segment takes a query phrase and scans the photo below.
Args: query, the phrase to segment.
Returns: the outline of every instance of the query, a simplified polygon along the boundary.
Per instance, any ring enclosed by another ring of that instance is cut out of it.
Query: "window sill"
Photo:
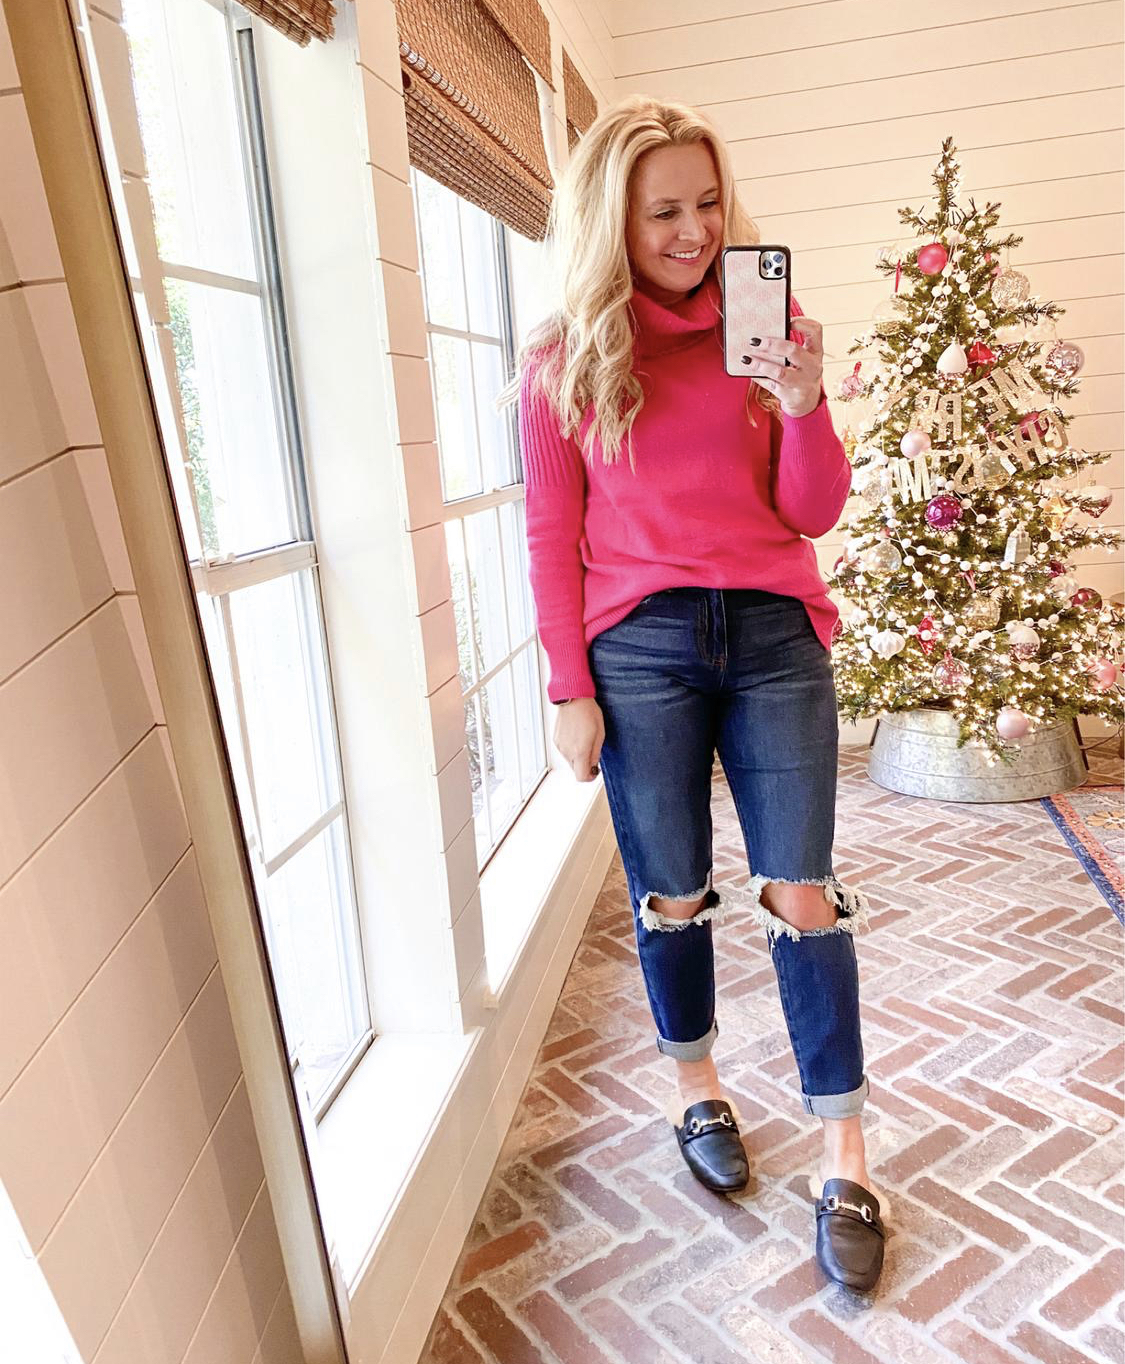
[[[462,1033],[390,1033],[377,1036],[316,1129],[309,1148],[324,1221],[340,1275],[352,1296],[365,1276],[427,1150],[451,1107],[459,1108],[466,1074],[489,1026]],[[530,943],[600,795],[603,782],[578,783],[568,768],[550,771],[482,874],[480,885],[491,1005],[485,1020],[496,1018],[508,985],[514,983],[522,961],[531,959]]]
[[[494,1000],[500,996],[520,959],[522,951],[541,914],[549,894],[604,786],[601,780],[578,782],[569,768],[554,768],[546,777],[480,876],[480,888],[488,985]]]
[[[454,1088],[480,1030],[467,1034],[394,1033],[378,1035],[316,1129],[316,1139],[310,1142],[310,1155],[326,1235],[348,1289],[353,1290],[375,1246],[380,1242],[413,1170]]]

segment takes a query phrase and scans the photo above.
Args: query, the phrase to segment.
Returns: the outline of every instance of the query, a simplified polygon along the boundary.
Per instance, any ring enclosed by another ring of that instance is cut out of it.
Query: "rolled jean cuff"
[[[711,1028],[699,1039],[686,1042],[674,1042],[657,1035],[657,1047],[660,1052],[677,1060],[684,1061],[703,1060],[711,1051],[718,1031],[717,1021],[712,1023]]]
[[[862,1083],[855,1089],[846,1093],[825,1095],[814,1095],[802,1094],[802,1102],[806,1111],[822,1118],[842,1119],[860,1115],[869,1091],[869,1081],[865,1074]]]

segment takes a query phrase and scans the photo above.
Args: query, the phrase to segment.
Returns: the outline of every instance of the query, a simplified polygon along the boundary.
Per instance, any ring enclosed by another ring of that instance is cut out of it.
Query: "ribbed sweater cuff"
[[[596,696],[596,689],[589,666],[587,647],[583,640],[557,645],[549,655],[551,675],[548,685],[548,697],[551,702],[557,702],[564,699]]]
[[[823,464],[826,455],[836,456],[839,438],[835,430],[825,392],[822,387],[820,401],[815,409],[797,418],[781,412],[783,432],[782,447],[786,463],[792,471],[816,469]]]

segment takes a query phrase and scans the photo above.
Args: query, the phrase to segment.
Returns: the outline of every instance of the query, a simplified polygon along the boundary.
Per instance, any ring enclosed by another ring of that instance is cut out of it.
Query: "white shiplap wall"
[[[765,240],[784,242],[794,251],[794,289],[805,311],[825,323],[826,385],[830,395],[855,362],[846,349],[891,287],[874,267],[881,244],[915,239],[898,218],[898,206],[920,207],[933,190],[931,176],[945,136],[953,136],[962,168],[962,197],[1001,202],[1000,231],[1024,235],[1009,261],[1030,277],[1032,291],[1065,307],[1058,335],[1078,341],[1086,353],[1081,394],[1070,402],[1072,444],[1113,454],[1080,480],[1103,482],[1115,490],[1115,502],[1100,524],[1123,526],[1122,236],[1122,6],[1118,1],[951,0],[939,7],[882,0],[696,0],[608,0],[603,7],[612,36],[612,60],[619,93],[643,92],[696,104],[717,121],[730,146],[742,195]],[[1121,590],[1121,557],[1098,550],[1075,557],[1079,579],[1107,594]],[[842,527],[816,543],[823,569],[840,553]],[[833,403],[838,431],[848,423],[847,405]]]

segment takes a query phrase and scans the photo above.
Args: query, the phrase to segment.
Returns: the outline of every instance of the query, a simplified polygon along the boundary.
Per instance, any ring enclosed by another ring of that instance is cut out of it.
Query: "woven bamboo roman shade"
[[[244,7],[299,44],[305,47],[314,36],[323,41],[333,37],[335,12],[332,0],[239,0]]]
[[[544,238],[553,185],[543,142],[535,77],[523,54],[523,42],[536,34],[535,24],[526,22],[517,41],[493,11],[526,16],[537,7],[533,0],[396,0],[410,160],[414,166],[531,239]]]
[[[548,20],[536,0],[480,0],[484,6],[535,70],[550,87],[554,88],[550,60],[550,32]]]
[[[563,49],[563,82],[567,129],[569,146],[573,149],[581,132],[586,132],[597,116],[597,103],[596,98],[582,79],[568,53]]]

